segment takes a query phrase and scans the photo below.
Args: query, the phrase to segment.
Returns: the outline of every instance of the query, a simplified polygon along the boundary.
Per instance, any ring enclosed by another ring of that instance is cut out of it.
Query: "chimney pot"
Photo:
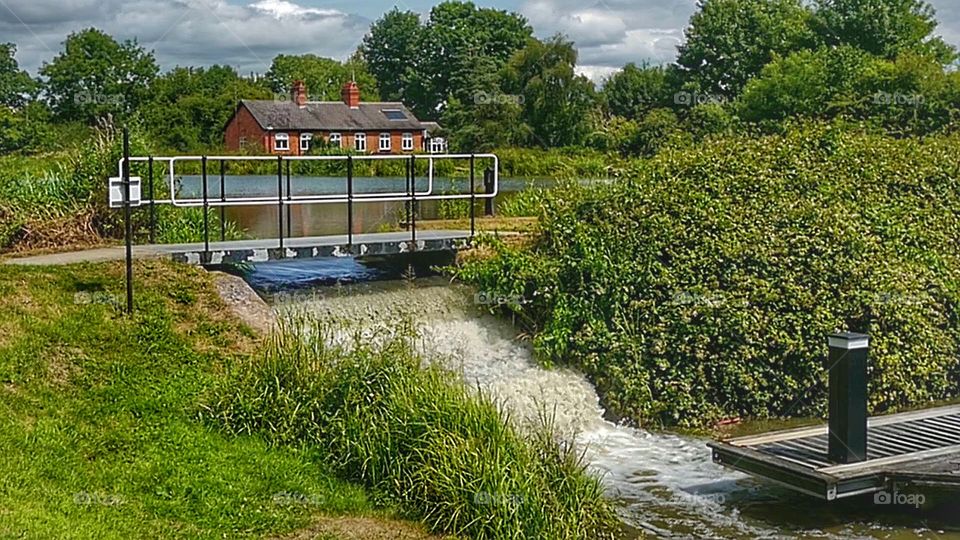
[[[307,102],[307,91],[305,83],[301,80],[296,80],[293,84],[291,91],[291,99],[298,107],[304,107]]]

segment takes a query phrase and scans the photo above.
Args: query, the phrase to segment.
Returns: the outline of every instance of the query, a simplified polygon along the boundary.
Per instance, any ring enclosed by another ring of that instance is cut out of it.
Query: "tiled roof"
[[[357,109],[352,109],[342,102],[308,102],[303,108],[290,101],[242,100],[241,104],[248,109],[262,128],[269,130],[318,131],[333,130],[349,131],[368,130],[423,130],[424,126],[402,103],[388,102],[375,102],[361,103]],[[385,110],[400,110],[406,119],[400,120],[391,120],[384,114]]]

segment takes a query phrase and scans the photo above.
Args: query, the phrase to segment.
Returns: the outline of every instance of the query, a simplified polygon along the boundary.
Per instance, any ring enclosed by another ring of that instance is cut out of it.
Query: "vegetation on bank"
[[[240,366],[217,393],[209,408],[209,420],[239,435],[258,434],[280,447],[304,447],[318,452],[342,477],[361,482],[436,530],[474,538],[542,538],[561,539],[612,538],[618,523],[597,479],[587,474],[572,446],[558,442],[548,428],[531,436],[521,435],[506,421],[500,409],[486,397],[473,395],[456,376],[430,364],[414,351],[415,331],[409,328],[381,338],[357,335],[347,346],[330,346],[326,328],[310,328],[280,337],[265,357]]]
[[[517,249],[494,242],[495,258],[469,261],[457,275],[496,296],[525,298],[523,305],[510,306],[536,331],[536,349],[545,361],[572,363],[587,373],[598,386],[605,405],[615,413],[644,422],[689,426],[733,416],[783,416],[821,414],[825,409],[825,335],[838,329],[865,332],[873,336],[869,406],[876,412],[957,396],[960,377],[960,247],[960,152],[956,136],[898,139],[838,123],[793,125],[782,134],[757,137],[732,136],[712,139],[692,149],[667,150],[648,162],[634,163],[623,182],[553,191],[544,198],[540,237],[533,249]]]
[[[228,437],[198,420],[197,413],[205,393],[232,363],[239,362],[257,348],[252,336],[229,316],[205,271],[158,262],[137,264],[137,312],[132,318],[122,314],[123,264],[106,264],[29,268],[0,265],[0,401],[4,413],[0,422],[0,536],[19,538],[252,538],[285,533],[313,523],[316,515],[384,516],[363,488],[337,479],[316,452],[301,448],[270,446],[258,437]]]

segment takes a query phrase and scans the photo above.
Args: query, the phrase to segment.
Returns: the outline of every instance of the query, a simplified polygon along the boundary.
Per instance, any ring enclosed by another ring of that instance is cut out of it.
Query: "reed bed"
[[[382,336],[356,335],[344,345],[330,345],[330,329],[313,327],[307,332],[283,332],[261,358],[236,368],[204,410],[207,418],[230,433],[261,435],[275,445],[313,446],[346,479],[361,482],[434,530],[478,539],[567,539],[612,538],[617,527],[616,517],[599,481],[585,470],[581,458],[570,445],[558,440],[548,422],[534,434],[520,434],[495,403],[481,393],[471,391],[454,375],[428,362],[415,351],[416,332],[408,328]]]

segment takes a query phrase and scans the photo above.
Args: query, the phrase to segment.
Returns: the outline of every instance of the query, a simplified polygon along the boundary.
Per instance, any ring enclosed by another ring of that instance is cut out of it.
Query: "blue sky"
[[[275,54],[311,53],[342,59],[353,52],[372,22],[395,6],[425,14],[438,2],[423,0],[0,0],[0,41],[17,43],[19,63],[32,72],[57,53],[66,34],[93,25],[121,39],[137,39],[143,46],[154,51],[161,66],[227,64],[245,72],[265,72]],[[562,32],[575,41],[580,54],[579,71],[598,81],[628,62],[664,63],[672,61],[683,38],[683,29],[695,8],[696,0],[479,0],[476,4],[519,12],[528,19],[540,37]],[[960,44],[960,0],[932,0],[941,22],[940,33],[952,44]]]

